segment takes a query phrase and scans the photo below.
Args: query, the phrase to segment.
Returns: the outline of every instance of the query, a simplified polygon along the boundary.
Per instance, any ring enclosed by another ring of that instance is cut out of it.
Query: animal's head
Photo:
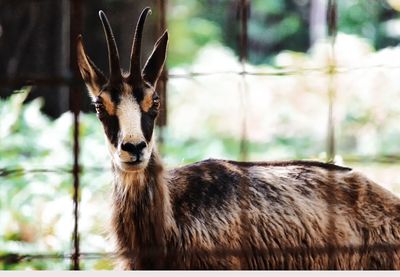
[[[99,15],[102,23],[108,48],[109,66],[109,74],[108,78],[98,69],[86,53],[81,36],[78,37],[77,48],[78,63],[81,74],[85,82],[96,109],[97,116],[102,123],[111,156],[115,165],[124,171],[134,171],[144,169],[147,165],[151,155],[154,144],[153,133],[156,118],[158,114],[160,103],[159,95],[155,90],[156,83],[160,75],[165,61],[168,38],[167,30],[156,43],[152,52],[142,70],[140,62],[141,41],[144,22],[150,9],[146,8],[142,12],[136,26],[131,53],[131,60],[129,72],[125,74],[121,72],[118,51],[112,30],[105,14],[100,10]]]

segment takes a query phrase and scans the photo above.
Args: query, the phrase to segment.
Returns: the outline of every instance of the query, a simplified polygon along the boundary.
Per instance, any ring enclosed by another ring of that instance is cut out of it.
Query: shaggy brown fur
[[[207,160],[165,172],[157,156],[153,155],[152,160],[145,172],[128,174],[115,170],[113,227],[117,236],[120,257],[126,269],[148,269],[152,268],[177,269],[400,269],[400,200],[384,189],[351,169],[315,162],[240,163],[221,160]]]
[[[109,151],[111,155],[114,175],[112,227],[122,268],[127,269],[400,269],[400,199],[362,175],[348,168],[318,162],[302,161],[250,163],[219,160],[208,160],[170,170],[165,170],[158,156],[153,136],[154,123],[159,110],[159,97],[154,88],[164,63],[168,37],[166,32],[160,37],[142,71],[140,71],[140,45],[143,23],[150,9],[146,8],[141,14],[136,30],[131,57],[131,69],[127,75],[120,74],[118,53],[112,31],[105,14],[100,12],[109,51],[110,75],[107,79],[86,55],[81,37],[78,41],[78,63],[83,77],[96,106],[97,115],[103,126]]]

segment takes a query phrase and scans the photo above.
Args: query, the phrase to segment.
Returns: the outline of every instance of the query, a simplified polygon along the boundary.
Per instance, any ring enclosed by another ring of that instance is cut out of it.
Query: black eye
[[[104,108],[103,104],[99,103],[94,103],[95,108],[97,113],[102,112]]]
[[[155,94],[153,97],[153,103],[157,108],[160,104],[160,97],[159,96]]]
[[[103,104],[104,103],[99,102],[95,102],[92,104],[94,104],[96,112],[99,118],[103,117],[105,114],[105,108]]]

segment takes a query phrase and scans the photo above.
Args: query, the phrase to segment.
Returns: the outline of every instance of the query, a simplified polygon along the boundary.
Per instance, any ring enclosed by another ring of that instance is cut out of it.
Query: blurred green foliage
[[[71,113],[66,113],[56,120],[52,120],[41,112],[42,99],[36,99],[23,106],[23,102],[29,92],[29,87],[17,92],[5,101],[0,101],[0,182],[1,186],[0,195],[0,247],[2,254],[10,253],[33,254],[62,254],[69,255],[71,248],[71,242],[73,226],[72,209],[72,197],[73,193],[71,169],[72,165],[72,117]],[[81,246],[88,251],[106,252],[99,243],[93,242],[93,238],[102,236],[103,228],[98,226],[100,219],[93,215],[104,201],[104,189],[110,182],[109,170],[104,170],[108,165],[107,155],[106,151],[98,151],[98,147],[104,147],[103,137],[95,116],[82,114],[80,127],[82,175],[81,182],[81,197],[86,201],[83,206],[86,210],[81,213],[81,219],[88,217],[94,219],[86,224],[81,224]],[[70,259],[51,258],[27,260],[19,263],[11,256],[7,259],[0,262],[0,269],[69,269]],[[81,263],[83,268],[104,269],[111,268],[110,261],[100,259]]]
[[[398,20],[399,18],[398,12],[392,8],[386,0],[352,0],[348,1],[338,0],[338,15],[339,13],[338,29],[342,32],[350,34],[355,34],[369,40],[376,49],[380,49],[385,47],[397,45],[398,41],[396,34],[392,33],[390,29],[386,28],[389,21],[393,19]]]
[[[209,43],[220,41],[221,33],[221,28],[217,23],[210,20],[206,17],[204,17],[206,8],[204,2],[205,1],[189,0],[174,0],[170,2],[170,6],[168,20],[168,28],[170,30],[170,37],[168,57],[168,66],[171,67],[178,65],[190,64],[201,47]]]
[[[218,43],[228,46],[238,54],[240,22],[238,20],[238,1],[226,0],[171,0],[169,6],[168,28],[171,34],[168,63],[169,67],[191,63],[202,46],[209,43]],[[249,61],[254,64],[259,64],[270,62],[275,55],[284,49],[295,51],[306,52],[310,47],[310,12],[311,0],[286,0],[282,1],[264,0],[251,0],[251,10],[248,25],[249,55]],[[387,26],[389,20],[399,20],[398,12],[391,7],[386,0],[338,0],[338,31],[351,34],[355,34],[370,40],[373,46],[378,49],[398,44],[397,34],[392,32]]]
[[[72,165],[72,114],[66,113],[54,121],[41,112],[42,99],[36,99],[23,106],[30,89],[25,88],[0,103],[0,255],[8,253],[70,253],[72,228],[72,177],[70,173]],[[170,32],[170,40],[168,64],[170,68],[185,67],[192,64],[200,51],[210,44],[219,44],[230,47],[237,54],[238,23],[236,2],[228,0],[170,0],[168,14],[168,28]],[[81,114],[80,119],[81,152],[80,159],[82,165],[81,188],[81,250],[85,252],[102,252],[109,251],[104,232],[104,226],[107,210],[104,199],[108,192],[111,176],[101,125],[93,114]],[[283,1],[267,0],[253,0],[249,25],[249,61],[254,64],[263,64],[272,60],[284,49],[305,52],[310,49],[308,24],[310,1],[302,0]],[[181,137],[168,128],[158,131],[165,141],[160,147],[167,166],[177,166],[210,157],[236,159],[240,158],[240,138],[220,133],[209,119],[207,129],[199,137]],[[339,30],[366,38],[377,48],[397,44],[397,40],[387,27],[388,20],[398,20],[398,15],[384,0],[339,0]],[[397,117],[397,110],[384,116],[364,103],[363,96],[350,98],[351,106],[345,114],[342,124],[343,131],[341,144],[344,152],[356,155],[358,150],[356,130],[360,130],[361,135],[374,131],[381,132],[375,154],[390,154],[398,152],[399,130],[393,127],[397,124],[396,120],[384,117]],[[323,145],[307,132],[283,135],[278,132],[271,140],[263,142],[248,142],[249,156],[257,158],[259,152],[268,157],[276,155],[294,158],[323,158]],[[36,259],[31,261],[17,262],[11,258],[0,263],[0,269],[69,269],[70,259]],[[82,260],[82,269],[112,269],[112,263],[109,259]],[[47,169],[55,172],[26,172],[34,169]],[[388,128],[383,128],[383,122],[391,122]],[[383,103],[388,106],[394,103]],[[293,56],[301,54],[293,52]],[[399,169],[394,167],[391,172]]]

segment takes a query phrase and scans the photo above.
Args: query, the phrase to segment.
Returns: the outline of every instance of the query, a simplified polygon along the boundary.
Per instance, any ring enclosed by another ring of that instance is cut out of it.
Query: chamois
[[[210,159],[169,170],[165,170],[158,154],[153,133],[154,125],[160,106],[160,99],[155,87],[165,62],[168,37],[167,31],[158,39],[150,56],[142,70],[140,62],[143,25],[150,9],[146,8],[142,11],[135,29],[128,73],[122,73],[116,44],[111,27],[104,13],[99,12],[108,48],[109,70],[108,78],[99,70],[85,52],[81,35],[77,41],[77,58],[81,74],[94,103],[97,115],[103,126],[114,175],[112,199],[113,203],[111,228],[116,239],[118,260],[123,269],[400,269],[400,199],[370,180],[350,168],[312,161],[242,162]]]

